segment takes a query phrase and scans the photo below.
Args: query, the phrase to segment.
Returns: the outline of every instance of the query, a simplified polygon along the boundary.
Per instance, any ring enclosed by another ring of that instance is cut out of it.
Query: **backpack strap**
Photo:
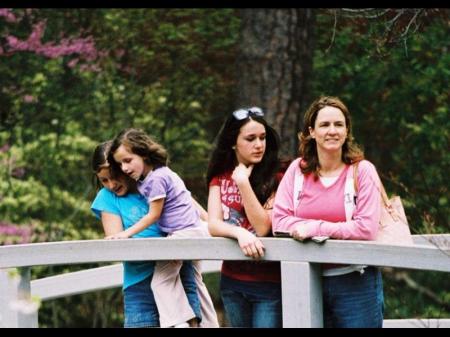
[[[294,209],[293,207],[294,214],[299,204],[302,193],[304,180],[304,176],[299,167],[295,168],[294,180],[294,184],[293,201]]]
[[[355,163],[348,168],[346,178],[344,192],[344,205],[346,217],[346,220],[349,221],[352,219],[354,211],[356,205],[357,189],[358,188],[357,183],[357,169],[358,163]]]

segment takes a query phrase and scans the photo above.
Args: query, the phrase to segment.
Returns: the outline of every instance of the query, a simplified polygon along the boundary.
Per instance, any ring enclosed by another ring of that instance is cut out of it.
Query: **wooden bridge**
[[[247,260],[239,248],[235,240],[222,238],[186,239],[147,238],[143,239],[71,241],[0,246],[0,327],[38,327],[38,311],[26,312],[12,308],[10,304],[36,296],[42,301],[88,292],[122,286],[122,265],[118,264],[34,280],[30,280],[30,268],[39,265],[61,265],[103,262],[182,259],[189,260],[203,260],[203,272],[215,272],[219,270],[220,260]],[[323,244],[318,244],[310,241],[301,243],[289,238],[262,238],[266,251],[265,260],[281,261],[282,289],[283,327],[323,327],[321,277],[320,263],[335,263],[358,264],[432,271],[450,272],[450,233],[441,235],[414,235],[415,245],[410,247],[386,245],[368,241],[330,240]],[[385,320],[383,327],[450,327],[450,319],[436,319],[432,318],[410,319],[406,318],[399,320]],[[19,268],[19,277],[14,278],[9,275],[8,268]]]

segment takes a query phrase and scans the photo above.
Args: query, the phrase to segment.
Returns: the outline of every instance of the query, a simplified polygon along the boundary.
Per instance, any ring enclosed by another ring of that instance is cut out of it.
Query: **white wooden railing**
[[[222,238],[182,239],[151,238],[145,239],[71,241],[4,246],[0,247],[0,327],[38,327],[38,313],[13,309],[10,304],[35,295],[43,301],[93,291],[122,286],[122,268],[119,264],[55,276],[37,280],[30,281],[30,267],[41,265],[62,265],[101,262],[184,259],[189,260],[204,260],[204,272],[218,271],[220,260],[246,260],[235,240]],[[292,239],[278,238],[262,238],[266,251],[265,260],[281,261],[282,283],[283,327],[323,327],[320,263],[333,263],[359,264],[445,272],[450,272],[450,234],[414,236],[415,245],[410,247],[383,245],[375,242],[343,240],[329,240],[323,244],[308,242],[300,243]],[[384,327],[450,327],[450,319],[422,319],[384,320]],[[20,278],[11,278],[8,274],[8,268],[19,268]]]

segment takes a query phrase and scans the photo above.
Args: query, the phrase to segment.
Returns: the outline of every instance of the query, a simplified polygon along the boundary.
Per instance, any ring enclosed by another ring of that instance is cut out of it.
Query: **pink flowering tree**
[[[100,72],[98,61],[100,55],[96,47],[94,38],[83,29],[74,24],[74,28],[65,29],[64,22],[70,23],[71,17],[67,17],[67,11],[53,11],[41,9],[18,9],[0,8],[0,75],[2,79],[2,89],[0,93],[0,130],[9,130],[25,119],[30,119],[30,115],[41,110],[49,111],[47,104],[37,106],[41,100],[55,106],[46,96],[46,93],[52,93],[48,96],[54,100],[62,99],[55,94],[56,88],[61,87],[61,76],[68,83],[75,82],[70,79],[75,72]],[[40,115],[45,118],[41,123],[47,125],[53,120],[57,120],[48,113]]]
[[[31,226],[26,227],[17,225],[2,221],[0,221],[0,245],[6,245],[20,243],[31,243],[32,230]]]
[[[38,19],[36,22],[31,24],[31,30],[29,34],[25,39],[17,37],[8,29],[3,32],[6,43],[0,47],[0,55],[5,56],[10,56],[15,53],[20,52],[31,52],[51,59],[58,58],[65,56],[73,56],[69,62],[72,67],[81,60],[91,62],[97,59],[98,54],[92,36],[82,37],[63,37],[58,40],[44,42],[44,38],[47,25],[47,19]],[[26,10],[22,13],[16,14],[10,9],[0,8],[0,20],[2,19],[11,26],[18,25],[26,18],[33,20],[33,10]]]
[[[64,13],[38,9],[20,9],[0,8],[0,81],[1,85],[0,96],[0,179],[3,183],[0,187],[0,244],[28,243],[32,241],[32,234],[42,230],[42,226],[31,226],[35,219],[39,219],[48,202],[46,196],[56,198],[52,187],[48,188],[32,177],[33,173],[23,146],[34,138],[33,134],[20,131],[26,126],[30,126],[33,131],[46,133],[51,128],[58,130],[64,105],[65,93],[58,95],[58,90],[61,86],[61,77],[70,84],[73,72],[98,72],[99,68],[97,63],[99,56],[93,37],[79,28],[73,29],[67,24],[68,29],[61,29],[61,21],[70,22],[70,18],[60,17]],[[44,167],[36,165],[36,171],[40,171],[45,183],[51,185]],[[19,216],[21,208],[28,216],[24,217]],[[47,158],[53,148],[47,150]]]

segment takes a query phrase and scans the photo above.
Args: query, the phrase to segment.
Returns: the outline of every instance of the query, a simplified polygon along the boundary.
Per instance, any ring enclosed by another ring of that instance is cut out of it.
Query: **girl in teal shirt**
[[[135,182],[123,174],[117,173],[117,176],[113,176],[106,158],[111,142],[107,141],[98,145],[93,153],[92,162],[92,167],[97,179],[98,186],[102,187],[91,205],[91,209],[97,217],[101,219],[105,234],[107,236],[120,232],[137,222],[140,218],[148,213],[148,204],[143,196],[137,192]],[[154,261],[134,261],[132,262],[123,262],[124,269],[123,280],[124,308],[124,327],[159,327],[159,315],[152,291],[149,285],[154,271]],[[201,319],[200,305],[191,262],[184,262],[180,274],[189,302],[196,316],[189,322],[190,326],[197,326]],[[133,237],[137,238],[154,237],[161,237],[166,235],[160,230],[159,225],[155,223]]]

